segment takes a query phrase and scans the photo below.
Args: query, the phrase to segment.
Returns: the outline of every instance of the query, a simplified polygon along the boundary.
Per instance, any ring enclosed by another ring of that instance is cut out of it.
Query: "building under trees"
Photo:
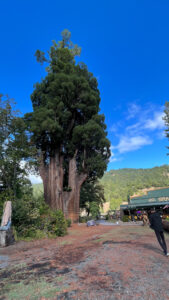
[[[158,188],[147,192],[145,195],[139,196],[135,196],[129,197],[128,201],[129,202],[125,204],[123,203],[120,207],[121,214],[121,218],[125,215],[135,215],[140,211],[145,211],[149,212],[152,208],[155,208],[157,210],[163,210],[164,207],[166,207],[166,208],[165,212],[169,213],[169,208],[167,208],[168,205],[169,207],[169,188]]]

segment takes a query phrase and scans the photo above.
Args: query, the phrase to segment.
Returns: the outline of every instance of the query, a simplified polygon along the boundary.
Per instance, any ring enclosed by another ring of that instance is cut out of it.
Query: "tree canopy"
[[[81,49],[70,41],[70,32],[66,30],[62,32],[62,41],[57,43],[54,41],[50,49],[48,59],[43,52],[39,50],[35,53],[39,63],[47,62],[47,76],[39,83],[35,84],[34,91],[31,96],[33,107],[33,113],[26,114],[25,118],[32,134],[32,140],[36,145],[43,169],[42,176],[44,182],[50,181],[51,187],[58,184],[58,189],[61,194],[63,189],[66,191],[75,189],[73,185],[78,185],[77,181],[79,181],[79,188],[87,178],[93,180],[102,176],[106,168],[110,154],[110,144],[107,135],[104,115],[99,113],[100,95],[96,78],[88,71],[87,66],[83,63],[76,64],[75,55],[79,55]],[[54,173],[54,168],[58,170],[58,166],[60,166],[60,173],[56,176],[60,178],[60,183],[56,182],[51,183],[51,179],[55,175],[49,171],[52,167]],[[56,197],[56,191],[54,196],[49,192],[49,187],[44,185],[46,201],[51,205],[51,198]],[[74,167],[76,170],[76,183],[72,181],[73,176],[72,174]],[[50,166],[54,158],[53,167]]]
[[[12,100],[7,96],[0,95],[0,100],[0,177],[1,187],[6,193],[10,193],[11,197],[14,198],[18,197],[21,190],[22,185],[29,181],[25,178],[26,172],[26,166],[24,166],[24,159],[28,158],[30,154],[30,149],[28,149],[28,140],[27,135],[25,131],[26,127],[23,119],[19,116],[19,112],[14,110],[14,104]]]

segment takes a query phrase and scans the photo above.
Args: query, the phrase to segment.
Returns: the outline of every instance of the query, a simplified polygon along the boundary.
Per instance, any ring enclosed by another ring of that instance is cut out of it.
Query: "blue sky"
[[[37,64],[34,54],[37,49],[47,51],[51,45],[52,40],[60,40],[60,32],[66,28],[72,32],[72,41],[82,47],[80,60],[86,63],[89,69],[97,77],[101,94],[101,112],[105,114],[108,134],[112,147],[112,157],[107,169],[128,167],[137,168],[148,168],[169,163],[166,147],[169,143],[164,134],[164,123],[162,119],[165,101],[169,101],[169,0],[141,0],[118,0],[104,1],[96,0],[77,1],[31,0],[0,0],[0,92],[14,98],[19,109],[24,113],[32,110],[30,95],[33,90],[33,84],[45,76],[44,68]]]

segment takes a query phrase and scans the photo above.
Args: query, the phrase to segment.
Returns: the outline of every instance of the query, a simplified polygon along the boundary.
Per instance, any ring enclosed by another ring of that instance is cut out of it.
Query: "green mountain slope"
[[[41,183],[39,184],[33,184],[33,195],[36,197],[42,196],[43,194],[43,184]]]
[[[164,187],[169,186],[169,165],[164,165],[160,167],[156,167],[149,169],[131,169],[129,168],[116,170],[112,170],[104,174],[103,178],[100,181],[104,188],[105,196],[107,202],[110,202],[110,209],[117,209],[123,201],[127,201],[128,197],[136,193],[142,193],[142,189],[153,187]],[[34,195],[39,196],[43,194],[43,184],[34,184],[33,187]]]
[[[110,209],[117,209],[123,201],[127,201],[128,197],[134,194],[139,192],[143,189],[153,187],[164,187],[169,186],[169,165],[164,165],[160,167],[156,167],[149,169],[131,169],[129,168],[117,170],[112,170],[104,174],[103,179],[102,177],[101,182],[104,187],[106,201],[110,203]]]

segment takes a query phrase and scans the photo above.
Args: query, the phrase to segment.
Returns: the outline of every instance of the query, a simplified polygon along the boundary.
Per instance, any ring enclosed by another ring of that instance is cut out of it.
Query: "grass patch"
[[[69,235],[73,235],[78,236],[83,234],[79,231],[77,230],[72,229],[74,230],[70,229],[68,233]],[[82,229],[83,231],[83,228]]]
[[[30,282],[30,283],[26,285],[22,282],[21,282],[17,284],[9,284],[5,286],[5,290],[10,290],[4,294],[5,298],[6,296],[8,300],[21,299],[29,299],[34,300],[39,299],[42,297],[44,297],[48,299],[53,299],[56,295],[56,293],[61,291],[61,288],[55,286],[51,283],[49,283],[43,280],[42,280],[38,282]]]
[[[62,282],[64,280],[64,276],[60,276],[56,278],[57,282]]]
[[[67,240],[69,241],[64,240],[66,241],[62,241],[57,244],[60,246],[66,245],[70,245],[74,242],[71,240]]]
[[[101,242],[105,240],[105,238],[100,238],[92,241],[93,243],[97,243]]]

